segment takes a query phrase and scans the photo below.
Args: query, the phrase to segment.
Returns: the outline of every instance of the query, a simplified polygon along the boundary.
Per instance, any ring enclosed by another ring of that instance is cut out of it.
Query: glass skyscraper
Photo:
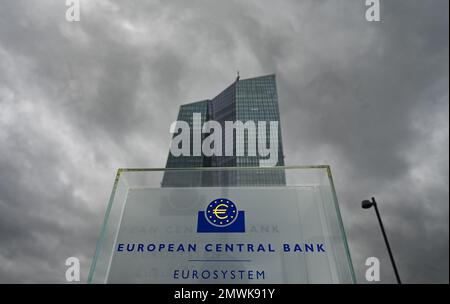
[[[205,121],[214,120],[220,123],[225,131],[225,121],[239,121],[244,122],[253,121],[257,127],[259,121],[266,121],[266,136],[271,136],[269,127],[270,121],[278,121],[278,158],[275,166],[284,166],[284,157],[281,133],[281,128],[275,75],[269,75],[242,80],[238,78],[227,88],[211,100],[206,100],[183,105],[180,108],[177,121],[185,121],[189,124],[191,132],[190,151],[190,156],[183,156],[175,157],[169,151],[166,168],[224,167],[259,167],[261,159],[266,159],[257,153],[253,156],[248,156],[248,134],[243,138],[240,146],[245,148],[244,156],[236,156],[236,137],[234,132],[232,139],[222,136],[222,156],[193,156],[192,140],[193,136],[193,113],[201,113],[201,126]],[[190,171],[185,173],[166,171],[162,183],[162,187],[213,186],[222,186],[227,185],[231,186],[274,185],[285,185],[285,174],[280,170],[275,170],[271,173],[255,170],[242,172],[237,171],[223,172],[209,172],[198,173]],[[225,156],[225,144],[227,140],[233,143],[233,156]],[[258,138],[258,128],[256,128],[256,138]],[[202,141],[207,134],[202,134]],[[267,140],[267,144],[271,141]]]

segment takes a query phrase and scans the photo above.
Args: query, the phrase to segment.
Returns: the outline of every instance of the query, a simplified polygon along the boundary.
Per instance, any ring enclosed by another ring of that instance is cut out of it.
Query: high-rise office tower
[[[225,121],[239,121],[243,122],[252,121],[258,126],[258,122],[266,121],[266,135],[271,137],[269,125],[270,121],[278,121],[278,158],[275,166],[284,166],[284,160],[278,104],[275,74],[242,80],[238,78],[227,88],[213,99],[182,105],[179,112],[177,121],[185,121],[189,124],[191,132],[190,151],[190,156],[183,156],[175,157],[169,151],[166,168],[222,167],[259,167],[261,159],[267,158],[259,155],[253,156],[248,156],[248,135],[239,139],[245,141],[237,144],[235,140],[239,140],[234,134],[231,140],[233,144],[233,156],[225,156],[225,146],[226,142],[230,143],[230,138],[222,137],[222,156],[207,157],[203,156],[193,156],[192,138],[194,132],[193,117],[193,113],[201,113],[201,126],[205,121],[214,120],[220,123],[225,131]],[[182,173],[170,171],[166,171],[162,183],[162,187],[205,186],[244,185],[248,186],[257,185],[285,185],[285,176],[283,170],[275,170],[271,173],[256,170],[241,172],[233,170],[228,172],[206,172],[201,173],[191,172]],[[244,156],[236,156],[236,146],[245,147]],[[256,128],[256,138],[258,138],[258,128]],[[201,140],[208,135],[203,134]],[[267,140],[267,145],[271,141]]]

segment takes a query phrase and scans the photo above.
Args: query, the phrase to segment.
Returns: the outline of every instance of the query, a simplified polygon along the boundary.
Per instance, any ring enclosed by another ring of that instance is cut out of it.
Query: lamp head
[[[362,200],[362,207],[363,209],[367,209],[371,208],[374,204],[373,202],[368,200],[364,200],[363,202]]]

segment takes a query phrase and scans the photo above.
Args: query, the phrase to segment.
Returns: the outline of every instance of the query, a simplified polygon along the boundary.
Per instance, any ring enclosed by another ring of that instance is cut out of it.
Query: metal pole
[[[377,204],[374,197],[372,197],[372,202],[375,208],[376,213],[379,223],[385,242],[387,247],[390,258],[398,284],[402,284],[400,278],[395,262],[386,233],[381,218],[377,205]]]

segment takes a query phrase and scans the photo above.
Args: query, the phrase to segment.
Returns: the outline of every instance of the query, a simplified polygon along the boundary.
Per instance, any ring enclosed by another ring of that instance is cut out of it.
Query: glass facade
[[[278,99],[275,75],[265,76],[243,80],[236,83],[236,120],[243,121],[253,121],[256,123],[260,121],[266,121],[266,135],[268,139],[275,135],[270,133],[269,125],[270,121],[278,121],[278,158],[276,166],[284,166],[284,156],[282,143],[280,119],[278,105]],[[265,171],[247,172],[241,172],[237,177],[237,184],[244,185],[262,184],[263,185],[281,185],[285,184],[284,172],[280,170],[270,172]],[[247,156],[247,152],[244,156],[236,156],[236,167],[252,167],[259,166],[260,160],[268,157],[252,156]],[[260,129],[257,128],[257,134],[256,138],[258,138]]]
[[[178,116],[178,120],[187,121],[191,128],[191,155],[192,155],[192,121],[193,113],[201,113],[202,121],[214,120],[220,123],[222,130],[225,130],[225,121],[231,122],[240,121],[244,123],[251,121],[255,123],[256,141],[249,141],[248,132],[245,132],[243,137],[237,137],[235,131],[227,137],[224,131],[222,138],[222,155],[209,157],[201,156],[184,156],[175,157],[169,152],[166,168],[222,167],[259,167],[262,160],[269,157],[261,157],[258,151],[258,122],[266,121],[266,128],[265,133],[267,137],[266,144],[270,143],[270,138],[275,135],[270,133],[270,122],[278,122],[278,142],[276,166],[284,166],[284,157],[281,133],[281,128],[275,74],[253,78],[240,80],[239,78],[227,88],[214,98],[181,106]],[[169,187],[232,185],[285,185],[285,177],[282,170],[278,170],[271,173],[259,170],[248,172],[223,172],[211,174],[207,172],[201,173],[187,181],[185,175],[182,179],[169,172],[164,176],[162,186]],[[226,143],[233,142],[233,156],[225,156]],[[255,145],[257,152],[254,156],[248,154],[248,144]],[[236,151],[238,146],[245,151]]]
[[[184,168],[207,167],[208,159],[202,156],[194,156],[192,144],[193,140],[193,133],[198,130],[194,129],[193,120],[193,113],[201,113],[201,126],[208,118],[208,108],[209,100],[205,100],[198,102],[182,105],[178,114],[177,120],[187,122],[190,128],[190,156],[181,155],[176,157],[169,153],[166,165],[166,168]],[[187,187],[200,186],[203,184],[202,179],[202,174],[198,172],[190,172],[190,176],[184,176],[181,178],[175,171],[167,171],[163,177],[162,186],[167,187]],[[180,133],[178,132],[173,135],[176,136]]]

